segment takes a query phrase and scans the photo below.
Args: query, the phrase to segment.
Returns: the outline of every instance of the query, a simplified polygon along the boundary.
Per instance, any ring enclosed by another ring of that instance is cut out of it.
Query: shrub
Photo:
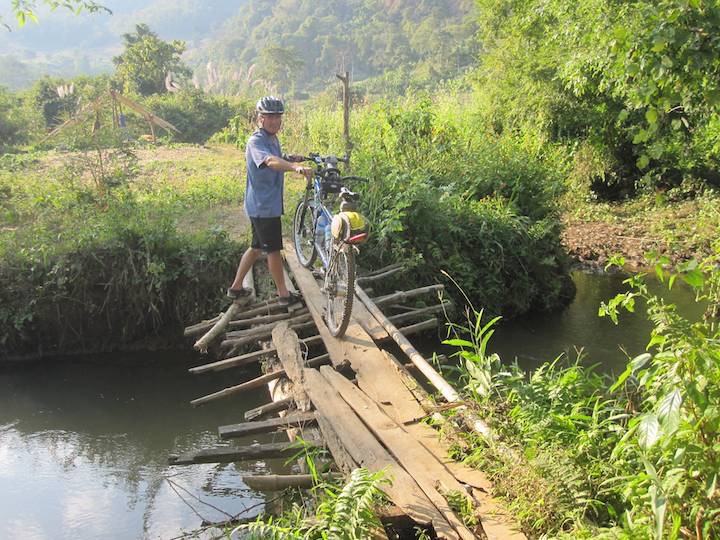
[[[553,201],[562,190],[560,163],[550,151],[542,155],[532,144],[508,134],[498,137],[478,126],[475,96],[462,93],[448,93],[434,98],[420,97],[395,105],[383,101],[354,113],[354,133],[353,172],[369,178],[370,183],[358,187],[363,193],[362,205],[373,226],[369,248],[363,252],[363,264],[376,266],[402,260],[415,262],[418,266],[410,281],[416,283],[440,280],[440,270],[447,270],[474,299],[493,312],[514,315],[533,309],[546,309],[564,303],[571,296],[559,236],[559,222]],[[295,135],[301,140],[317,142],[322,151],[326,146],[338,147],[340,143],[331,126],[341,116],[324,113],[303,118],[303,131]],[[465,113],[458,115],[458,103]]]
[[[242,101],[238,102],[232,102],[226,98],[208,95],[199,90],[186,90],[179,93],[156,95],[144,99],[143,104],[155,114],[174,125],[180,132],[177,137],[181,142],[204,143],[215,133],[225,128],[230,120],[237,114],[239,108],[247,108],[248,104]]]

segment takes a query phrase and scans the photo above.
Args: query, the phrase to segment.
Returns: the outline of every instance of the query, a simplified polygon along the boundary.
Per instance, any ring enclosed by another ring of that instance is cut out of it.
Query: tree
[[[262,74],[268,79],[272,86],[276,86],[281,94],[291,89],[294,85],[294,76],[305,63],[294,48],[275,46],[270,46],[263,50],[260,56],[261,68]]]
[[[134,33],[123,34],[125,51],[120,55],[112,59],[116,67],[116,79],[126,91],[136,91],[144,96],[166,92],[165,81],[168,72],[173,72],[176,77],[189,76],[193,73],[181,62],[180,57],[185,50],[185,42],[178,40],[167,42],[162,40],[144,24],[137,24]]]
[[[110,14],[112,13],[108,8],[92,0],[11,0],[11,9],[17,20],[19,26],[23,27],[27,20],[29,19],[36,23],[39,21],[36,13],[38,4],[44,5],[48,7],[52,10],[61,7],[72,10],[76,13],[83,11],[87,11],[93,13],[103,11]],[[10,31],[10,27],[0,18],[0,23]]]
[[[4,88],[0,85],[0,150],[4,151],[5,148],[25,141],[28,131],[27,120],[24,116],[21,99]]]

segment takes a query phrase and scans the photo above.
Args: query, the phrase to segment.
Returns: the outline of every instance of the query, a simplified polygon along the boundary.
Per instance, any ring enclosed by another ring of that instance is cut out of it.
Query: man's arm
[[[304,176],[308,179],[312,178],[313,168],[305,166],[299,163],[292,163],[280,157],[271,155],[264,160],[263,164],[274,171],[285,172],[295,172]]]

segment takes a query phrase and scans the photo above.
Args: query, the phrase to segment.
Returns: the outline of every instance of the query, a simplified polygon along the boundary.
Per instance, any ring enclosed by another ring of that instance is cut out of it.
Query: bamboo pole
[[[372,299],[373,303],[378,306],[390,303],[402,302],[410,298],[422,295],[423,294],[444,290],[444,285],[440,284],[437,284],[405,291],[400,291],[390,294]]]
[[[222,316],[206,334],[195,343],[194,348],[202,353],[206,353],[209,345],[214,339],[220,335],[239,307],[237,303],[233,302]]]
[[[278,379],[286,373],[284,369],[262,375],[251,380],[213,393],[190,401],[193,406],[201,405],[221,398],[226,397],[248,390],[260,387],[274,380]],[[319,367],[329,361],[329,354],[324,354],[307,362],[307,367]]]
[[[253,336],[262,336],[267,332],[272,332],[272,329],[276,326],[277,320],[271,320],[271,321],[260,326],[244,329],[235,330],[230,332],[227,332],[226,337],[228,340]],[[306,322],[311,319],[311,315],[306,311],[287,320],[288,324],[292,325]]]
[[[271,334],[273,325],[266,325],[270,327],[261,329],[256,332],[251,331],[241,337],[223,340],[220,347],[224,350],[232,350],[240,346],[244,345],[269,337]],[[296,322],[289,326],[299,332],[301,332],[315,327],[315,322],[312,320],[304,322]],[[311,317],[308,313],[307,317]]]
[[[393,268],[384,272],[366,276],[361,276],[357,278],[357,283],[361,284],[370,282],[382,279],[405,270],[404,265],[399,267]]]
[[[270,414],[286,410],[293,406],[293,399],[289,397],[279,401],[270,402],[249,410],[244,413],[244,419],[248,421],[264,417]]]
[[[382,312],[360,287],[356,287],[356,295],[395,341],[418,369],[443,396],[449,402],[461,401],[458,393],[420,354],[397,328]],[[471,418],[470,423],[473,430],[487,438],[493,438],[490,429],[485,422],[477,418]]]
[[[396,268],[401,268],[405,267],[405,263],[401,262],[400,263],[396,263],[377,269],[364,273],[359,277],[368,277],[383,273]]]
[[[422,356],[403,335],[398,329],[382,312],[360,287],[356,287],[356,295],[363,303],[373,316],[378,320],[388,333],[410,359],[435,387],[440,391],[447,401],[451,402],[459,400],[459,396],[455,390]]]
[[[309,474],[296,474],[292,475],[272,475],[250,476],[242,476],[242,480],[249,488],[260,491],[280,491],[289,488],[298,488],[309,489],[316,485],[313,475]],[[338,473],[327,473],[321,475],[320,481],[327,480],[335,480],[343,477]]]

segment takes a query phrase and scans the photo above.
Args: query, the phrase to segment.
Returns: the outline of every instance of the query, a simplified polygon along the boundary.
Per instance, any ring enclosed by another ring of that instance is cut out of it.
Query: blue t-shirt
[[[249,217],[280,217],[283,213],[283,185],[284,173],[270,169],[263,162],[270,156],[282,157],[280,144],[277,137],[269,134],[261,128],[251,135],[246,146],[246,157],[247,179],[245,198],[245,209]]]

